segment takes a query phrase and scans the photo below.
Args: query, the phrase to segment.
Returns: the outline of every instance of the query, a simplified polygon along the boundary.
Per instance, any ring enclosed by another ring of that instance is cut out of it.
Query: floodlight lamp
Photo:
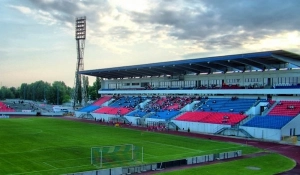
[[[75,36],[76,40],[80,40],[83,39],[83,41],[86,37],[86,17],[78,17],[80,18],[76,18],[76,24],[75,22],[76,27],[75,25],[76,29]]]

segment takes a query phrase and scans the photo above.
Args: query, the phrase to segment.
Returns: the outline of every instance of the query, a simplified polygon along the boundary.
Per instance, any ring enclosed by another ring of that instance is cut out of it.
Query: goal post
[[[105,146],[99,147],[92,147],[91,150],[91,164],[99,166],[102,168],[104,164],[105,165],[109,166],[118,165],[125,165],[136,164],[139,162],[143,162],[143,148],[141,148],[135,145],[131,144],[126,144],[122,145]]]

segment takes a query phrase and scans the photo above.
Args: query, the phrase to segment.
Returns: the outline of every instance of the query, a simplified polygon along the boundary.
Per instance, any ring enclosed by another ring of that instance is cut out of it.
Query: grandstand
[[[300,136],[300,126],[296,124],[300,122],[300,96],[300,56],[284,50],[271,51],[191,59],[147,64],[80,71],[80,74],[101,78],[101,89],[97,92],[103,96],[94,103],[75,112],[76,117],[87,115],[96,120],[109,121],[119,118],[121,122],[144,126],[164,125],[171,129],[183,130],[191,132],[226,135],[275,141],[282,141],[283,137]]]
[[[109,101],[111,98],[110,96],[104,96],[102,97],[93,103],[92,104],[80,109],[79,112],[83,113],[86,112],[90,112],[95,110],[102,106],[105,102]]]
[[[14,112],[15,110],[11,107],[10,106],[5,104],[6,103],[0,102],[0,111],[3,112]]]
[[[0,101],[0,115],[22,116],[61,116],[67,113],[71,113],[75,111],[69,107],[65,106],[60,106],[48,104],[46,104],[42,102],[38,102],[29,100],[11,99],[7,99],[4,101]]]

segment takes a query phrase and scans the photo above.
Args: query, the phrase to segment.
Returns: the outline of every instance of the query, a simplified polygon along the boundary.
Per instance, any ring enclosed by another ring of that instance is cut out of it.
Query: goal
[[[143,162],[143,148],[141,148],[132,144],[125,144],[123,145],[104,146],[100,147],[92,147],[91,150],[91,164],[102,167],[105,165],[106,166],[112,166],[119,165],[117,166],[128,165],[136,164],[139,162]]]

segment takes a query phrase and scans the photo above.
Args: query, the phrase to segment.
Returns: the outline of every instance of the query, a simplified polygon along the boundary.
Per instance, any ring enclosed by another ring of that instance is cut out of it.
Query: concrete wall
[[[281,139],[281,130],[279,129],[273,129],[263,128],[251,127],[241,126],[240,128],[245,130],[246,131],[255,138],[260,139],[262,139],[272,141],[280,141]]]
[[[300,115],[298,115],[287,124],[283,127],[281,131],[282,131],[282,136],[292,136],[293,134],[294,131],[292,130],[295,130],[295,135],[300,135]],[[292,131],[292,135],[291,134]]]
[[[124,116],[128,121],[132,123],[132,125],[137,125],[138,124],[137,121],[140,117],[126,116]]]
[[[174,123],[181,129],[179,130],[188,130],[188,128],[189,128],[191,132],[209,133],[214,133],[218,131],[224,127],[229,127],[229,125],[219,124],[202,123],[198,122],[188,122],[184,121],[170,120]]]
[[[98,120],[103,119],[106,121],[107,121],[111,118],[116,116],[115,115],[107,114],[92,113],[90,113],[92,116]]]

